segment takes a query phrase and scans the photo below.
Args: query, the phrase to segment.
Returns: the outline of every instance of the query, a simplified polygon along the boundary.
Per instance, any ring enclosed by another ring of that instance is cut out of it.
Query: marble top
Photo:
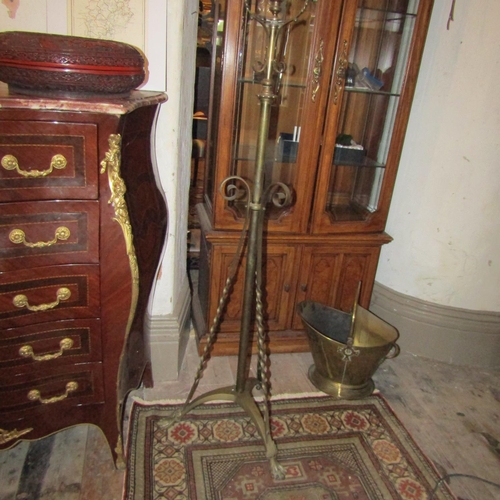
[[[0,107],[11,109],[16,108],[40,110],[80,112],[92,112],[110,114],[125,114],[143,106],[158,104],[167,101],[167,96],[164,92],[156,91],[147,91],[135,90],[126,96],[108,96],[104,94],[85,96],[64,96],[60,97],[55,94],[49,94],[31,95],[11,92],[7,84],[0,82]]]

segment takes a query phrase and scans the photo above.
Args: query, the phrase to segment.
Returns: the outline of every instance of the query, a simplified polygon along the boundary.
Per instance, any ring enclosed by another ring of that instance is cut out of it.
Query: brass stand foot
[[[116,455],[115,466],[117,470],[125,470],[126,468],[126,462],[124,456],[122,441],[122,440],[119,436],[117,443],[117,444],[114,450]]]
[[[278,462],[276,457],[277,453],[277,448],[275,443],[271,436],[269,422],[263,418],[262,414],[252,395],[253,389],[261,383],[255,378],[250,378],[246,381],[244,390],[240,392],[236,390],[235,386],[229,386],[213,390],[201,395],[191,402],[186,405],[180,412],[180,417],[185,415],[198,406],[208,402],[221,400],[236,403],[247,413],[256,427],[264,443],[266,451],[266,456],[269,460],[272,474],[275,479],[283,479],[285,476],[285,470]]]
[[[176,422],[178,422],[183,415],[183,414],[182,410],[175,410],[168,418],[164,418],[159,420],[157,425],[161,428],[165,428],[171,425]]]
[[[271,469],[271,473],[274,479],[276,480],[280,480],[285,479],[286,471],[284,467],[279,463],[275,457],[271,457],[269,460]]]

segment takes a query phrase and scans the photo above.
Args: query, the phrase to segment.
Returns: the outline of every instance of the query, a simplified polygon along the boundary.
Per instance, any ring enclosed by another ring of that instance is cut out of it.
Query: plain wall
[[[500,16],[500,2],[496,0],[460,0],[456,2],[454,20],[446,30],[451,1],[436,0],[433,13],[387,225],[387,231],[395,240],[382,249],[376,280],[390,289],[432,303],[478,311],[500,311],[500,294],[498,288],[500,280],[500,99],[498,90],[500,83],[500,38],[497,33]]]

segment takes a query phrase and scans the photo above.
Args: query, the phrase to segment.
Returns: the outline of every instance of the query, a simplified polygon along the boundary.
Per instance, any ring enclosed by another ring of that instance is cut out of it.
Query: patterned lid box
[[[145,81],[144,59],[139,50],[130,45],[119,42],[80,37],[16,31],[0,33],[0,80],[8,84],[11,91],[29,94],[53,93],[69,97],[95,94],[120,95],[127,94]]]

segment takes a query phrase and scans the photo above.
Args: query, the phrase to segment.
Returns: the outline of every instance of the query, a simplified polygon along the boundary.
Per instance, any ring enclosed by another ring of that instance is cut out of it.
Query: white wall
[[[500,16],[500,2],[496,0],[457,0],[454,19],[448,32],[446,27],[451,1],[435,0],[435,5],[388,221],[387,231],[395,240],[383,248],[376,278],[378,282],[398,292],[426,301],[448,306],[480,311],[500,311],[500,93],[500,38],[497,33]]]
[[[156,139],[157,158],[162,182],[168,203],[169,215],[169,225],[167,245],[154,295],[152,316],[170,315],[176,308],[176,300],[181,295],[179,291],[188,288],[186,268],[188,197],[190,174],[190,162],[192,146],[191,133],[194,87],[198,4],[197,0],[169,0],[167,4],[167,38],[166,42],[167,52],[167,84],[166,88],[169,99],[162,107],[159,118]]]

